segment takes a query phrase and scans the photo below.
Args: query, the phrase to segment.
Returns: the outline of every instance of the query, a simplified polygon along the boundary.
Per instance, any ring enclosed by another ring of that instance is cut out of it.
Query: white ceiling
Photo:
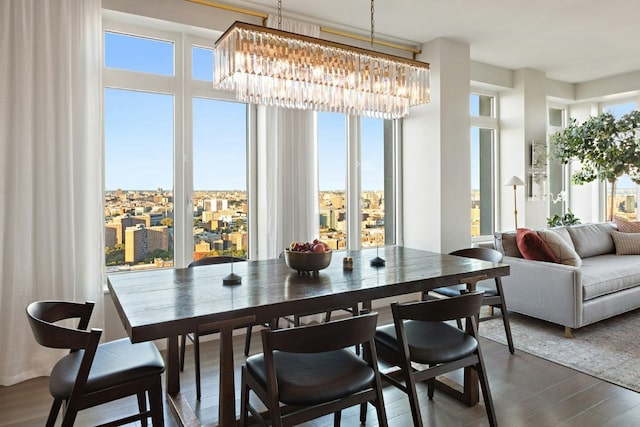
[[[583,82],[632,71],[640,70],[640,0],[376,0],[375,5],[375,37],[415,46],[441,37],[469,44],[472,60],[511,69],[529,68],[544,72],[548,78],[573,83]],[[370,0],[282,0],[282,14],[367,36],[370,31]],[[254,10],[274,13],[277,9],[277,0],[222,0],[228,3]]]

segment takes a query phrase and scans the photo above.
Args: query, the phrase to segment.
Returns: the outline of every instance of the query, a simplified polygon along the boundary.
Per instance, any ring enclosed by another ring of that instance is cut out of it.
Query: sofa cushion
[[[519,228],[516,233],[516,240],[518,248],[525,259],[558,263],[558,260],[546,244],[535,231],[529,229]]]
[[[640,255],[640,233],[635,233],[621,232],[613,230],[610,232],[614,242],[616,253],[618,255]]]
[[[538,230],[537,232],[540,237],[547,245],[553,254],[561,264],[569,265],[579,267],[582,265],[582,261],[576,252],[572,245],[571,245],[554,229],[550,229],[548,230]],[[566,228],[561,230],[566,232]]]
[[[583,264],[581,268],[582,274],[583,300],[588,300],[605,295],[617,292],[626,289],[633,288],[640,285],[640,255],[618,256],[614,254],[609,254],[600,256],[587,258],[583,259]]]
[[[614,221],[617,227],[618,231],[626,233],[640,233],[640,222],[636,221],[628,221],[618,217],[614,217]]]
[[[575,250],[575,248],[567,227],[563,226],[559,227],[555,227],[548,229],[553,231],[561,236],[569,245],[571,249]]]
[[[523,257],[518,248],[516,240],[516,232],[511,231],[509,232],[494,232],[494,243],[496,250],[500,251],[504,256],[507,256],[521,258]]]
[[[594,256],[613,253],[615,249],[612,237],[609,231],[617,229],[614,223],[592,223],[590,224],[582,224],[566,227],[572,240],[577,254],[583,259]]]

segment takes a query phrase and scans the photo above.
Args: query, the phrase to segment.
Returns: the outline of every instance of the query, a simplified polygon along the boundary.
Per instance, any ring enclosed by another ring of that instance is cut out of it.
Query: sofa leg
[[[565,326],[564,332],[564,336],[567,338],[573,338],[572,332],[572,328],[567,326]]]

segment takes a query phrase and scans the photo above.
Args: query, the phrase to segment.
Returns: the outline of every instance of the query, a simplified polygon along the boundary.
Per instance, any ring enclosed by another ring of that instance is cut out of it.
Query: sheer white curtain
[[[101,0],[3,0],[0,5],[0,308],[0,385],[10,385],[35,376],[48,375],[53,363],[59,356],[55,351],[40,347],[34,340],[25,315],[25,307],[32,301],[45,299],[92,300],[98,303],[90,326],[101,327],[103,323],[102,306],[103,267],[101,118],[102,104],[101,92],[102,44]]]
[[[257,162],[258,164],[257,195],[258,228],[260,237],[257,243],[257,253],[251,253],[254,259],[276,258],[293,241],[308,241],[318,237],[319,225],[316,114],[310,111],[258,106],[258,121],[259,125]],[[320,28],[316,25],[283,18],[281,30],[287,31],[319,38]],[[269,16],[267,26],[277,28],[277,16]]]

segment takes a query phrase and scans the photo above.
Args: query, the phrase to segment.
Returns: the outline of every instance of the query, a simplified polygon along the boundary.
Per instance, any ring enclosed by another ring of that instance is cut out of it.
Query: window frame
[[[194,79],[192,74],[192,47],[210,48],[220,34],[215,31],[192,31],[181,24],[154,20],[142,17],[126,17],[122,14],[108,12],[103,15],[103,33],[112,32],[172,42],[174,46],[174,76],[168,76],[103,67],[103,89],[113,88],[154,93],[170,94],[174,96],[173,175],[174,215],[174,268],[185,267],[193,260],[192,211],[194,186],[193,177],[193,108],[192,101],[194,97],[225,101],[237,102],[233,92],[214,90],[210,82]],[[361,143],[360,136],[360,120],[357,116],[345,115],[346,128],[347,176],[345,199],[347,210],[347,249],[353,250],[361,248],[361,212],[362,202],[360,158]],[[391,121],[391,140],[389,149],[385,135],[384,160],[385,188],[385,244],[400,244],[401,229],[401,150],[402,144],[401,119]],[[258,117],[256,104],[247,104],[247,157],[246,172],[248,215],[248,253],[251,258],[258,238],[257,215],[256,207],[258,198],[257,147]],[[387,221],[387,214],[393,209],[393,221]],[[103,201],[105,196],[105,188],[103,188]],[[349,239],[349,235],[359,237]]]
[[[491,177],[492,181],[491,186],[492,192],[491,196],[493,208],[492,224],[491,225],[492,233],[488,235],[471,236],[471,230],[469,230],[472,243],[478,243],[493,239],[493,234],[496,230],[497,224],[500,224],[500,204],[499,195],[501,194],[497,187],[499,182],[499,171],[500,135],[499,116],[500,118],[499,105],[499,97],[497,92],[494,92],[472,86],[469,95],[489,96],[493,98],[492,113],[493,117],[483,116],[473,116],[469,108],[469,133],[474,128],[487,129],[492,130],[494,136],[492,146],[492,172]]]

